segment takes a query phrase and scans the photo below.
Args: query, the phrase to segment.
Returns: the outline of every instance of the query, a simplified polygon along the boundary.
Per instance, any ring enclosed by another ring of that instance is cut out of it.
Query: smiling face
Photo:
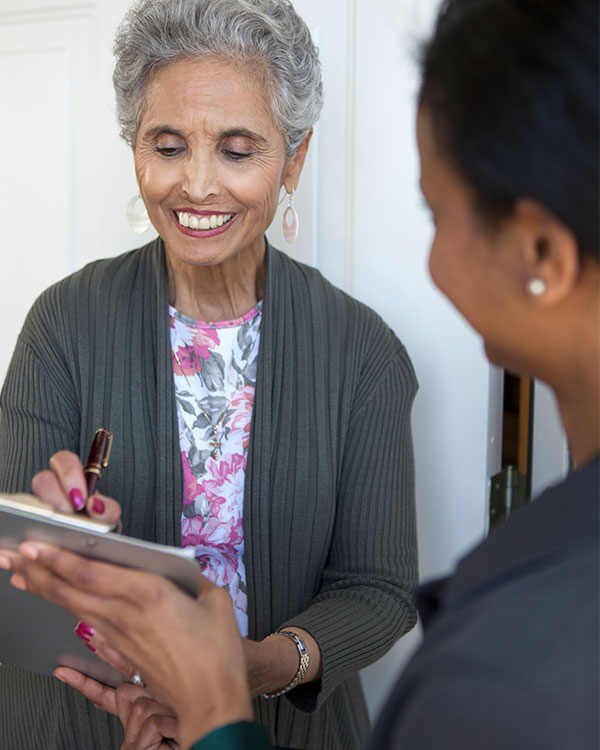
[[[287,159],[284,138],[276,124],[268,103],[263,79],[258,70],[216,58],[177,61],[156,72],[147,84],[143,111],[134,148],[135,169],[138,183],[152,223],[163,240],[171,267],[175,273],[184,266],[203,266],[220,264],[232,259],[255,256],[264,249],[264,233],[274,217],[281,186],[296,188],[306,149],[303,144],[294,157]]]

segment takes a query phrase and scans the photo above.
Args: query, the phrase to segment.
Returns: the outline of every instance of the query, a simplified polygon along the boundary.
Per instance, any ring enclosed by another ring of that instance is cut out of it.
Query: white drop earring
[[[141,195],[138,194],[129,200],[127,204],[126,211],[127,220],[134,232],[140,234],[146,232],[150,226],[151,222]]]
[[[293,243],[296,239],[298,235],[299,223],[298,215],[293,204],[293,197],[295,190],[292,190],[288,195],[289,201],[288,205],[283,215],[283,230],[284,236],[288,243]]]
[[[533,295],[538,297],[544,294],[546,290],[546,286],[543,280],[539,279],[533,279],[528,282],[527,287],[529,294]]]

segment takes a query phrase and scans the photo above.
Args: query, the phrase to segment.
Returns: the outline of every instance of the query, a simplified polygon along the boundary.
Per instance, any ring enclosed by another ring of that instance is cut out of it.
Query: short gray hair
[[[267,67],[268,94],[274,118],[284,137],[288,156],[294,154],[319,117],[322,105],[322,83],[318,51],[313,42],[308,28],[288,0],[137,0],[127,13],[117,31],[114,47],[116,62],[113,78],[121,136],[130,146],[135,143],[141,115],[143,111],[145,86],[155,71],[181,59],[217,56],[232,60],[253,61]]]

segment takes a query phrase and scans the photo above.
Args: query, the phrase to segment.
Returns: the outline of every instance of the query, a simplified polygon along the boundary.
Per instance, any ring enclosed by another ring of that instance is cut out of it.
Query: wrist
[[[291,681],[296,673],[298,665],[297,648],[284,636],[268,637],[259,642],[244,638],[244,644],[247,662],[248,679],[252,697],[256,697],[286,685]]]
[[[202,700],[194,700],[177,712],[178,718],[178,741],[182,749],[187,748],[208,734],[221,727],[243,721],[253,721],[253,711],[245,675],[239,680],[230,680],[225,691],[215,694],[213,684],[209,693],[204,693]]]
[[[297,667],[294,676],[283,686],[270,691],[265,691],[262,695],[263,698],[270,699],[278,697],[288,692],[293,689],[303,681],[309,669],[310,661],[310,653],[305,641],[301,634],[294,630],[281,629],[267,637],[274,638],[278,636],[286,638],[293,644],[297,652]]]

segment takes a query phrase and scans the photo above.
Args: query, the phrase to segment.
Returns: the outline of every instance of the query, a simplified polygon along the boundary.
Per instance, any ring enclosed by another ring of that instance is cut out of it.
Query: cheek
[[[461,293],[465,287],[468,288],[476,281],[480,271],[480,254],[476,238],[465,221],[444,221],[436,230],[432,243],[428,260],[428,265],[431,278],[438,288],[454,301],[453,295]]]
[[[135,155],[134,164],[136,178],[142,195],[149,211],[164,199],[169,196],[181,180],[181,165],[174,160],[172,162],[157,159],[155,155],[144,150]]]
[[[238,177],[236,181],[230,183],[231,187],[231,192],[244,204],[249,208],[257,211],[262,214],[267,215],[275,212],[280,188],[277,173],[267,173],[263,172],[259,174],[246,175],[242,178]]]
[[[428,259],[428,267],[430,276],[435,285],[445,294],[452,286],[450,282],[453,275],[451,254],[439,239],[436,233],[432,242]]]
[[[158,166],[150,161],[136,165],[136,176],[141,189],[145,197],[151,200],[160,200],[176,181],[175,177],[171,174],[172,170],[166,169]]]

